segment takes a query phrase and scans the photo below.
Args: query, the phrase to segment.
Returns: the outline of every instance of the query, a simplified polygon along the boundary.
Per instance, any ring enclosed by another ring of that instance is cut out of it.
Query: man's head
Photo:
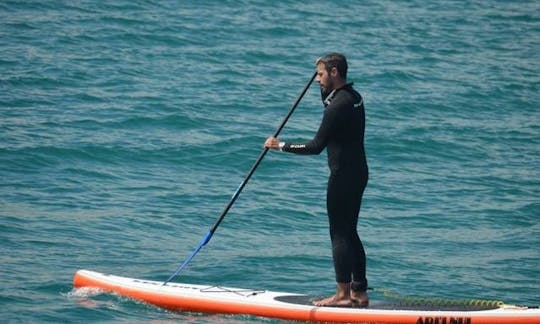
[[[344,55],[337,53],[330,53],[320,58],[316,61],[317,67],[317,76],[316,80],[320,85],[322,93],[326,97],[330,92],[346,83],[347,71],[348,68],[347,61]]]

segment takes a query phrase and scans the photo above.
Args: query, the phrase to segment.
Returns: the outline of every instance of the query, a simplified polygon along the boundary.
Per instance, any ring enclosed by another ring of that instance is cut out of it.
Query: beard
[[[320,86],[321,98],[322,101],[324,102],[324,101],[333,90],[333,82],[330,80],[328,80],[326,87]]]

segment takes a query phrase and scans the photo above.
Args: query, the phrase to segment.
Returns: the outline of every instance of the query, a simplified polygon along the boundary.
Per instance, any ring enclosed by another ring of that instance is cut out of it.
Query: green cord
[[[495,300],[469,299],[456,299],[432,297],[421,297],[401,295],[385,289],[373,289],[374,291],[379,292],[384,296],[397,301],[400,306],[419,307],[419,306],[440,307],[469,307],[482,309],[495,308],[500,308],[504,306],[504,302]]]

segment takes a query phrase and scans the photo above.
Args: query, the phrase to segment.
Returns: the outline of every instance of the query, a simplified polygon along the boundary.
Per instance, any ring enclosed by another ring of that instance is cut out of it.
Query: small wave
[[[80,288],[74,288],[69,292],[66,294],[68,298],[77,299],[84,299],[93,297],[101,295],[105,293],[106,292],[102,289],[98,288],[87,287],[84,287]]]

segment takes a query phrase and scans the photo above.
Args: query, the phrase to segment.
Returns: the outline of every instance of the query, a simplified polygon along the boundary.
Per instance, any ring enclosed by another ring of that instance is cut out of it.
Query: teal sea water
[[[329,51],[341,51],[349,57],[349,78],[366,99],[366,145],[370,169],[370,182],[364,198],[359,229],[368,254],[369,285],[399,294],[427,297],[494,299],[526,305],[540,305],[540,3],[536,1],[443,1],[312,1],[0,1],[0,305],[2,322],[101,322],[273,323],[278,321],[247,317],[170,312],[109,294],[85,297],[72,289],[72,275],[80,268],[152,280],[165,280],[197,244],[222,211],[260,153],[264,139],[273,133],[314,71],[314,59]],[[324,201],[327,175],[326,155],[305,157],[269,152],[207,246],[195,258],[176,281],[297,292],[320,296],[332,293],[334,286]],[[319,91],[314,83],[281,133],[284,139],[306,140],[313,136],[322,114]]]

